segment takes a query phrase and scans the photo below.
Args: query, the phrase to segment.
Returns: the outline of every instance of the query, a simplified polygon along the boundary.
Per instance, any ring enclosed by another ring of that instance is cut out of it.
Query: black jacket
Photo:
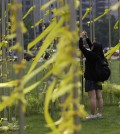
[[[95,53],[91,51],[86,49],[83,45],[83,40],[84,39],[80,38],[79,43],[79,47],[82,52],[84,55],[86,59],[85,64],[85,69],[84,76],[86,80],[89,80],[96,81],[96,77],[95,73],[94,69],[95,71],[95,66],[97,58],[97,57],[96,53]],[[92,45],[91,41],[87,38],[86,40],[90,49],[91,49]]]

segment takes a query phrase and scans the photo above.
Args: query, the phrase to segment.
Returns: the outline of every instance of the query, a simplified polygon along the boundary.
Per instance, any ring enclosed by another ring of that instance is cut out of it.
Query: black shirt
[[[79,43],[79,47],[82,52],[84,55],[86,59],[85,64],[85,71],[84,76],[86,80],[89,80],[96,81],[96,77],[95,73],[94,69],[95,71],[95,66],[97,58],[97,57],[96,53],[95,53],[90,50],[87,50],[83,45],[83,38],[80,38]],[[91,41],[87,38],[86,40],[91,50],[92,44]]]

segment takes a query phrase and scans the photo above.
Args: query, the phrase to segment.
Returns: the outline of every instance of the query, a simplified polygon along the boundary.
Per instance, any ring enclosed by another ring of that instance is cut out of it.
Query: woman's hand
[[[93,43],[96,43],[96,38],[94,37]]]

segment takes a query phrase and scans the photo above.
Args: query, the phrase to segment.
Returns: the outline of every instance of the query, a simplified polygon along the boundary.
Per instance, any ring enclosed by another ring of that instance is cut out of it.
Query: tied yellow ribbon
[[[49,15],[50,11],[48,10],[47,10],[43,17],[43,19],[40,19],[37,23],[36,21],[35,25],[32,25],[31,28],[35,28],[36,27],[40,24],[44,22],[44,18]]]
[[[117,21],[114,26],[114,28],[115,30],[119,28],[118,27],[119,21]]]
[[[92,22],[96,22],[97,21],[104,16],[112,10],[110,9],[105,9],[104,13],[96,18],[92,21],[88,21],[88,23],[87,21],[88,25]]]
[[[88,21],[87,24],[88,22],[88,26],[91,22],[95,22],[104,16],[111,11],[113,11],[119,8],[120,6],[120,2],[118,2],[109,8],[105,9],[104,13],[96,18],[92,21]]]
[[[118,44],[105,53],[104,56],[108,59],[112,56],[114,52],[120,48],[120,39],[118,43]]]
[[[86,8],[86,11],[82,18],[83,21],[90,12],[91,12],[92,8],[91,6],[90,8]]]
[[[31,7],[23,17],[22,19],[24,20],[36,7],[35,5]]]
[[[0,48],[3,46],[7,47],[8,43],[8,42],[4,40],[4,42],[3,40],[0,44]]]

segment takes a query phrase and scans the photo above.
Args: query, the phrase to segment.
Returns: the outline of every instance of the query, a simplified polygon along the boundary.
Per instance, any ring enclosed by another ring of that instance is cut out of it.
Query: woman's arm
[[[79,48],[82,52],[86,58],[87,59],[92,60],[96,59],[96,58],[95,54],[91,51],[86,49],[83,44],[83,39],[84,38],[80,37],[79,44]]]
[[[88,32],[84,31],[84,36],[86,39],[88,45],[90,49],[91,49],[93,45],[89,38],[88,37],[87,33]]]
[[[91,56],[91,51],[87,50],[84,46],[83,43],[83,39],[84,38],[80,37],[79,44],[79,48],[87,59],[87,57],[91,57],[90,54]]]
[[[88,37],[87,36],[86,40],[89,47],[91,49],[93,45]]]

